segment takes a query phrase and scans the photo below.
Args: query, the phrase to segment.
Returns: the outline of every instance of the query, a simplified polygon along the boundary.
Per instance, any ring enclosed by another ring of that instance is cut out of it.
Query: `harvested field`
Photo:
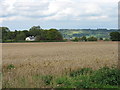
[[[19,86],[18,83],[19,80],[15,80],[17,79],[15,78],[20,79],[20,77],[25,77],[29,78],[29,83],[32,83],[32,77],[30,76],[39,75],[49,75],[47,74],[55,75],[59,75],[66,74],[71,71],[76,70],[80,68],[89,67],[93,69],[98,69],[101,67],[106,66],[110,66],[117,65],[118,57],[118,43],[116,42],[51,42],[47,43],[4,43],[3,46],[3,70],[3,86],[6,87],[10,87],[10,84],[13,84],[15,85],[12,87],[25,87],[23,86]],[[14,65],[14,69],[7,69],[10,64]],[[36,85],[32,84],[34,85],[30,87],[34,87]],[[9,83],[9,84],[5,84],[6,82]]]

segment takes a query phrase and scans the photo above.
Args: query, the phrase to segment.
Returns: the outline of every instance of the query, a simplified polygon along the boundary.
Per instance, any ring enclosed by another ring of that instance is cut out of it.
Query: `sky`
[[[40,26],[44,29],[56,28],[57,29],[80,29],[85,28],[83,29],[94,28],[109,28],[107,29],[114,28],[118,28],[118,1],[120,0],[0,0],[0,26],[5,26],[9,27],[10,30],[27,30],[31,28],[33,26]]]

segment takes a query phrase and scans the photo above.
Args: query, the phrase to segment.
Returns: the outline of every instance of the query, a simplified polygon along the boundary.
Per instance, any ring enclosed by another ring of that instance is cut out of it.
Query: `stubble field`
[[[111,67],[112,66],[116,66],[118,62],[118,43],[116,42],[50,42],[48,43],[6,43],[2,44],[3,53],[2,57],[3,69],[3,87],[18,87],[16,88],[23,87],[41,87],[45,86],[41,83],[43,81],[36,81],[36,82],[33,80],[36,75],[63,75],[75,70],[82,68],[87,67],[91,68],[95,70],[100,68],[101,67],[107,66]],[[10,65],[14,65],[14,68],[12,69],[8,69],[9,64]],[[29,79],[26,82],[28,83],[24,83],[24,78],[25,78]],[[23,82],[22,83],[22,84],[19,83]]]

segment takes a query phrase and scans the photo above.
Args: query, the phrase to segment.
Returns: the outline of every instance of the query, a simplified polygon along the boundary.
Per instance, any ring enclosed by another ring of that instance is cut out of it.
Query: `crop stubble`
[[[1,46],[3,46],[2,60],[3,58],[3,84],[5,84],[7,82],[14,83],[14,85],[20,80],[16,80],[16,78],[19,79],[19,77],[28,77],[30,82],[30,78],[32,83],[32,78],[29,76],[40,75],[45,75],[49,74],[54,75],[59,75],[66,74],[73,70],[76,70],[80,68],[89,67],[95,69],[99,69],[100,67],[107,66],[113,66],[113,65],[117,66],[118,60],[118,43],[116,42],[51,42],[47,43],[5,43]],[[7,66],[11,64],[12,64],[16,67],[13,69],[9,70],[8,71]]]
[[[55,42],[53,43],[13,43],[3,44],[3,67],[5,67],[10,64],[11,64],[15,65],[16,69],[21,71],[22,69],[25,71],[29,71],[29,70],[41,72],[45,72],[47,73],[52,72],[56,73],[67,68],[75,69],[85,67],[90,67],[94,69],[99,69],[97,68],[107,65],[105,66],[110,66],[114,64],[117,65],[118,55],[118,49],[117,42],[75,42],[77,43],[69,42],[59,42],[55,43]]]

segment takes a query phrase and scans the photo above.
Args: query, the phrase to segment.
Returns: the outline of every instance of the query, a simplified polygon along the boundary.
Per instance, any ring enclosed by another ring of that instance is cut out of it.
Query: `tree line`
[[[54,40],[58,41],[62,41],[63,39],[62,34],[56,29],[51,29],[47,30],[43,29],[39,26],[34,26],[32,27],[28,30],[19,31],[15,30],[16,31],[9,31],[11,30],[7,27],[0,27],[0,30],[2,30],[2,41],[5,42],[9,42],[7,41],[11,42],[24,41],[25,41],[25,38],[31,36],[35,36],[35,38],[36,36],[35,41],[54,41]]]
[[[25,41],[25,38],[31,36],[35,36],[35,38],[36,36],[35,41],[64,41],[63,38],[62,34],[56,29],[48,29],[50,30],[43,29],[39,26],[34,26],[32,27],[28,30],[16,31],[18,30],[13,31],[9,31],[11,30],[7,27],[0,27],[0,32],[2,29],[2,42],[14,42],[21,41]],[[83,36],[79,38],[77,37],[76,37],[70,41],[92,41],[103,40],[103,38],[99,38],[99,39],[93,36],[89,37]],[[110,38],[109,39],[105,39],[105,41],[110,41],[108,40],[115,41],[120,41],[120,32],[114,31],[116,32],[112,32],[108,35],[110,35]]]
[[[71,40],[74,41],[78,41],[76,42],[81,41],[96,41],[101,40],[108,41],[112,40],[110,41],[120,41],[120,32],[118,31],[116,32],[112,32],[109,34],[110,38],[104,38],[106,39],[101,38],[97,38],[93,36],[88,37],[84,36],[77,38],[79,37],[75,37],[74,39]]]

